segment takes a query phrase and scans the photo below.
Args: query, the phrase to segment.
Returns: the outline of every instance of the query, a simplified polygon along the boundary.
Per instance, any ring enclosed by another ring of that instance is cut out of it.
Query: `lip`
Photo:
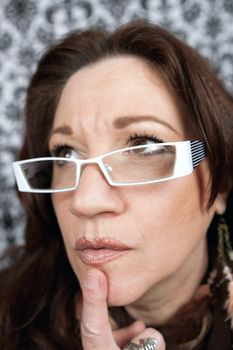
[[[81,237],[75,244],[75,248],[82,262],[87,265],[97,266],[113,260],[121,256],[130,249],[129,247],[117,240],[106,238],[99,238],[92,240],[86,239],[85,237]]]

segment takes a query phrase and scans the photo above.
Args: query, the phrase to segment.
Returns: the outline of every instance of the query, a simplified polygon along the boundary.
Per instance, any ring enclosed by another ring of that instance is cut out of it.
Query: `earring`
[[[219,221],[217,229],[218,233],[218,260],[220,264],[223,276],[223,280],[219,283],[227,282],[227,287],[228,297],[226,301],[224,306],[226,310],[231,323],[231,327],[233,330],[233,275],[231,266],[233,261],[233,251],[230,238],[230,233],[229,228],[224,218],[222,216]]]
[[[218,258],[224,266],[226,263],[227,258],[231,261],[233,261],[233,250],[231,245],[230,234],[229,228],[224,218],[225,217],[221,217],[218,223],[217,232],[218,230]]]

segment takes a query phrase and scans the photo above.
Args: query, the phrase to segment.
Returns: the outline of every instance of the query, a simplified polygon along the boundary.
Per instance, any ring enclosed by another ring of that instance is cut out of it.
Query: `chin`
[[[125,269],[116,269],[116,264],[114,267],[109,265],[107,266],[102,266],[100,269],[104,272],[107,277],[108,283],[108,293],[107,302],[108,306],[125,306],[133,303],[142,297],[146,293],[147,289],[143,282],[145,280],[139,274],[125,273]],[[79,281],[83,281],[82,280],[87,271],[90,267],[86,266],[82,266],[83,268],[78,267],[76,264],[73,264],[73,269]]]
[[[110,279],[109,280],[109,286],[108,301],[107,299],[108,306],[125,306],[133,303],[142,297],[145,291],[140,289],[137,285],[132,285],[132,279],[126,283],[120,280]]]
[[[110,291],[108,298],[107,303],[109,307],[115,306],[116,307],[125,306],[135,302],[137,299],[130,295],[126,292],[122,295],[122,294],[117,293],[117,291],[116,291],[112,293]]]

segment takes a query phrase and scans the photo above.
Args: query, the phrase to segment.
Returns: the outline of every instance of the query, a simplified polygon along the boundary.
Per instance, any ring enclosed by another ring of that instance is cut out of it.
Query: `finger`
[[[114,332],[113,330],[113,335],[116,342],[119,347],[122,348],[123,346],[131,341],[131,339],[135,337],[145,329],[145,324],[141,321],[136,321],[127,327],[115,330]]]
[[[131,340],[130,343],[134,343],[138,345],[142,345],[145,340],[149,341],[150,339],[153,343],[154,340],[154,345],[153,348],[151,344],[150,349],[157,350],[164,350],[166,349],[166,345],[163,337],[161,333],[156,330],[152,328],[146,328],[145,330]],[[125,346],[124,349],[127,350],[127,346]],[[149,348],[149,346],[146,347]]]
[[[81,328],[82,341],[84,350],[88,350],[92,349],[99,350],[107,349],[112,350],[119,350],[114,340],[108,317],[107,298],[108,289],[107,286],[107,279],[103,272],[97,269],[90,269],[87,273],[82,285],[83,303],[82,313]]]

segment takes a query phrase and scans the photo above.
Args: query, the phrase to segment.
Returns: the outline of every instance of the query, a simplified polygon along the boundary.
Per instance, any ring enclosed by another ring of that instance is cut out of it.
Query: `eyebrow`
[[[58,127],[52,130],[49,136],[50,139],[52,135],[58,133],[66,135],[72,135],[73,133],[73,132],[70,126],[66,125],[65,125]]]
[[[179,132],[171,125],[165,121],[162,120],[154,116],[121,116],[123,117],[118,117],[113,123],[113,127],[117,129],[123,129],[127,127],[132,124],[147,121],[152,121],[156,123],[158,123],[168,128],[177,134],[179,134]],[[50,139],[52,135],[57,133],[65,135],[71,135],[74,133],[69,125],[63,125],[52,130],[50,134]]]
[[[150,121],[161,124],[166,127],[168,128],[177,134],[179,134],[179,132],[171,125],[165,121],[161,120],[162,119],[155,117],[157,116],[127,116],[123,117],[119,117],[113,122],[113,126],[117,129],[122,129],[127,127],[132,124],[145,121]]]

